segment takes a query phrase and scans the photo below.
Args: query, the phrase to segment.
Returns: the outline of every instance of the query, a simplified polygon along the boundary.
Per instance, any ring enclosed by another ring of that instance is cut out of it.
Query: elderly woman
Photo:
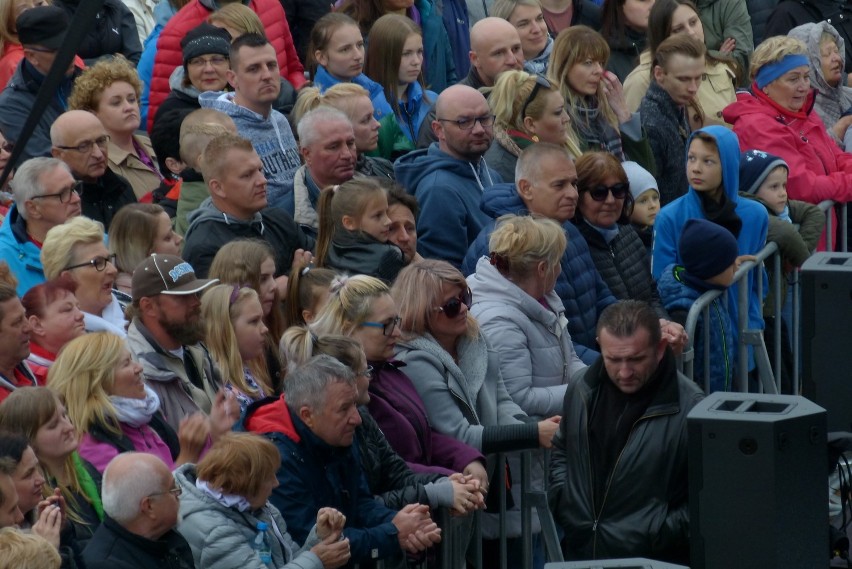
[[[541,75],[532,75],[523,71],[510,70],[500,74],[488,98],[489,105],[495,116],[493,129],[495,140],[485,155],[487,162],[507,181],[515,181],[515,167],[521,152],[530,145],[539,142],[546,142],[565,146],[574,157],[579,156],[577,137],[573,130],[563,97],[556,85]]]
[[[30,354],[26,361],[36,377],[38,385],[46,385],[48,371],[63,346],[75,338],[85,333],[84,315],[75,294],[76,285],[70,277],[66,276],[53,281],[48,281],[31,288],[21,299],[30,327]]]
[[[842,84],[845,61],[844,41],[835,28],[827,22],[823,22],[805,24],[794,28],[788,33],[788,37],[801,40],[806,46],[810,63],[810,75],[811,85],[816,89],[814,109],[822,120],[831,136],[839,143],[840,147],[846,149],[844,138],[848,128],[852,123],[852,116],[844,116],[852,107],[852,89]]]
[[[72,340],[62,351],[48,374],[48,386],[57,392],[66,404],[70,421],[82,436],[79,453],[101,472],[118,453],[130,451],[145,452],[156,455],[173,469],[175,465],[197,461],[211,430],[211,422],[199,414],[184,419],[177,434],[161,415],[159,396],[146,385],[142,376],[142,366],[132,360],[122,338],[107,332],[96,332]],[[226,428],[214,434],[222,434]]]
[[[100,495],[100,475],[93,465],[78,454],[79,437],[68,417],[64,406],[55,392],[45,387],[27,387],[17,389],[0,406],[0,430],[23,435],[28,440],[37,460],[36,464],[43,476],[42,495],[47,496],[50,504],[64,506],[64,515],[72,531],[68,536],[63,536],[63,545],[70,539],[87,541],[104,518]],[[31,501],[28,497],[25,501],[28,506]]]
[[[160,205],[146,203],[132,203],[121,208],[113,218],[108,232],[110,253],[115,256],[115,265],[118,271],[113,288],[126,295],[129,302],[131,291],[131,279],[134,269],[151,254],[156,253],[180,256],[182,237],[174,231],[170,217]]]
[[[180,493],[180,521],[177,529],[189,543],[197,566],[209,569],[265,569],[268,565],[252,546],[259,532],[263,532],[270,550],[272,566],[283,569],[332,569],[344,565],[350,558],[348,540],[338,542],[345,519],[340,512],[332,508],[322,508],[317,513],[317,524],[302,547],[287,532],[286,524],[278,509],[267,500],[278,485],[276,474],[281,458],[274,444],[261,436],[248,433],[230,433],[223,436],[197,465],[187,464],[178,468],[175,475]]]
[[[495,463],[493,453],[544,447],[549,448],[560,419],[558,414],[539,421],[526,421],[526,414],[509,396],[501,374],[499,353],[486,342],[477,322],[469,312],[471,293],[462,273],[444,261],[426,260],[403,268],[392,288],[392,296],[400,312],[403,340],[395,348],[397,358],[406,364],[406,372],[411,377],[424,405],[430,423],[438,430],[470,445],[489,457],[488,468],[491,485],[505,484],[503,467]],[[497,515],[486,515],[484,534],[490,543],[486,547],[486,557],[496,552]],[[520,511],[512,510],[509,514],[509,537],[518,537],[520,533]],[[497,513],[497,504],[494,491],[487,502],[489,513]]]
[[[515,27],[519,35],[524,56],[524,69],[533,74],[543,74],[547,72],[548,62],[553,46],[553,38],[550,34],[539,0],[496,0],[489,10],[489,16],[505,19]]]
[[[841,150],[829,135],[823,122],[813,108],[816,91],[811,89],[810,76],[811,71],[807,48],[800,40],[776,35],[759,44],[752,57],[750,75],[753,82],[750,91],[738,93],[738,101],[727,107],[723,114],[726,121],[732,124],[742,150],[759,149],[779,157],[789,165],[787,192],[789,198],[816,204],[824,200],[843,202],[852,201],[852,155]],[[823,240],[819,248],[825,248]]]
[[[80,308],[83,312],[85,328],[88,332],[105,330],[122,337],[126,336],[126,324],[123,309],[119,301],[113,293],[117,270],[114,263],[114,256],[110,254],[104,242],[103,224],[84,217],[76,217],[65,223],[52,228],[47,234],[41,252],[41,258],[46,280],[56,279],[63,275],[69,275],[77,286],[76,292]]]
[[[621,165],[610,153],[593,152],[582,155],[577,161],[579,199],[577,211],[573,221],[588,244],[596,268],[614,296],[620,300],[629,299],[642,300],[651,304],[660,316],[666,315],[660,301],[656,283],[652,277],[644,244],[629,222],[633,204],[628,177]]]
[[[625,101],[621,83],[617,76],[606,69],[610,54],[610,48],[602,35],[586,26],[573,26],[559,34],[555,41],[548,70],[548,78],[557,85],[565,100],[568,112],[577,133],[581,150],[602,150],[612,153],[621,161],[634,160],[653,173],[656,169],[647,138],[642,134],[640,115],[629,110]]]
[[[107,155],[110,169],[130,182],[137,200],[158,187],[163,179],[149,137],[135,132],[140,128],[140,114],[139,101],[142,85],[134,68],[122,56],[100,61],[83,72],[76,80],[68,102],[69,109],[89,111],[97,116],[109,136]]]

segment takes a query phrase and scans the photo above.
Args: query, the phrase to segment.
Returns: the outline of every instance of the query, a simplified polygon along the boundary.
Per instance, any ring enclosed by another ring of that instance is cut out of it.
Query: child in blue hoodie
[[[737,241],[729,231],[714,223],[703,219],[689,219],[683,227],[678,244],[678,251],[682,264],[670,264],[663,272],[658,282],[661,302],[673,320],[684,326],[690,309],[699,297],[709,290],[724,290],[731,285],[736,268],[736,262],[739,255]],[[723,294],[712,301],[707,323],[702,314],[697,323],[692,343],[694,348],[693,378],[702,387],[709,387],[710,392],[719,391],[730,391],[736,359],[736,349],[731,318],[728,307],[729,301],[727,294]],[[705,338],[708,334],[710,338],[710,354],[705,354]],[[705,364],[709,359],[709,382],[704,372]]]
[[[672,264],[682,264],[677,247],[681,229],[688,219],[703,218],[727,229],[737,238],[739,255],[755,255],[765,246],[768,226],[768,215],[764,208],[753,201],[739,198],[739,162],[740,150],[737,136],[727,127],[712,125],[695,131],[688,139],[686,165],[689,187],[687,194],[664,206],[656,218],[652,259],[652,274],[658,281],[664,269]],[[762,306],[765,293],[759,290],[753,269],[746,278],[749,292],[748,329],[763,330]],[[732,322],[738,323],[738,282],[728,288],[728,307]],[[749,349],[749,369],[753,368],[753,358]]]

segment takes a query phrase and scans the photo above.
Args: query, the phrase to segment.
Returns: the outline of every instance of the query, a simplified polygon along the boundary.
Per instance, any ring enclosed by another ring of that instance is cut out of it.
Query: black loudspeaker
[[[689,455],[689,493],[691,564],[692,569],[821,569],[827,566],[828,551],[827,440],[825,410],[801,396],[717,392],[710,395],[692,409],[688,417]]]
[[[558,562],[545,564],[545,569],[689,569],[688,567],[642,558],[631,558],[629,559],[620,559],[568,562]]]
[[[828,431],[852,431],[852,350],[849,345],[852,334],[852,253],[816,253],[805,262],[801,269],[802,305],[801,313],[802,331],[803,395],[828,410]]]

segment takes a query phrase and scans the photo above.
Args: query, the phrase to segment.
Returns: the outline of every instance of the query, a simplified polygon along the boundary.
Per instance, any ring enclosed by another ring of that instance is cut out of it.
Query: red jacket
[[[157,109],[170,92],[169,79],[172,72],[183,63],[180,42],[187,32],[206,20],[213,10],[208,5],[212,0],[192,0],[172,17],[163,29],[158,40],[150,90],[148,117],[148,128],[150,132]],[[298,57],[283,8],[278,0],[250,0],[248,5],[259,17],[265,29],[267,37],[276,50],[281,76],[288,80],[297,90],[306,82],[303,66]]]

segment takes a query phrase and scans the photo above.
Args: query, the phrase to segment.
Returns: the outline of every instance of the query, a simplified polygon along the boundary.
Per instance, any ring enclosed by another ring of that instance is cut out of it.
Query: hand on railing
[[[678,323],[661,318],[660,322],[662,338],[671,348],[675,355],[680,355],[683,351],[688,342],[688,336],[683,326]]]
[[[558,429],[561,418],[562,417],[557,415],[544,420],[538,423],[538,428],[539,446],[543,448],[552,448],[552,439]]]
[[[424,550],[439,542],[441,538],[441,531],[431,518],[428,506],[419,504],[410,504],[402,508],[392,520],[398,531],[398,540],[403,550],[410,553],[416,553]]]
[[[465,515],[477,509],[484,509],[485,505],[484,495],[481,491],[479,481],[472,477],[467,477],[460,473],[456,473],[449,476],[453,489],[454,500],[450,513],[454,516],[460,516]]]

